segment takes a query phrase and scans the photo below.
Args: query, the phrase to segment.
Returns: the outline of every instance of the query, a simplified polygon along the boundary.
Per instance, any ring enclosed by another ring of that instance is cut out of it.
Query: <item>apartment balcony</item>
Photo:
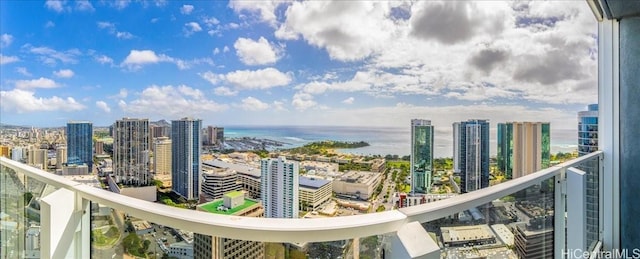
[[[604,230],[598,212],[601,207],[599,181],[602,170],[603,151],[599,151],[520,178],[444,200],[390,211],[352,216],[309,219],[282,219],[229,216],[177,208],[124,196],[58,176],[6,158],[0,158],[0,172],[2,208],[1,258],[122,258],[124,252],[122,242],[128,234],[126,220],[145,219],[153,228],[136,233],[142,242],[149,240],[145,252],[125,252],[130,254],[146,254],[149,258],[159,257],[168,250],[162,246],[165,227],[210,236],[261,242],[307,244],[308,249],[303,252],[313,257],[334,258],[340,256],[352,256],[356,258],[433,258],[495,255],[504,258],[559,257],[566,251],[593,251],[601,248],[601,234]]]
[[[164,227],[217,237],[274,243],[317,244],[321,249],[306,252],[312,257],[395,258],[430,258],[474,256],[478,257],[581,258],[598,257],[601,250],[633,257],[640,247],[640,224],[636,218],[640,211],[637,199],[637,189],[640,184],[640,139],[637,135],[640,124],[639,88],[640,54],[640,4],[635,1],[587,0],[599,22],[598,48],[599,136],[599,151],[504,183],[436,202],[396,210],[353,216],[313,219],[277,219],[228,216],[176,208],[123,196],[54,175],[5,158],[0,158],[0,258],[122,258],[125,254],[148,253],[147,257],[159,257],[164,252],[163,241],[150,240],[145,251],[124,251],[121,242],[131,233],[125,230],[125,221],[136,218],[150,222],[156,236],[140,233],[132,235],[152,240],[166,232]]]

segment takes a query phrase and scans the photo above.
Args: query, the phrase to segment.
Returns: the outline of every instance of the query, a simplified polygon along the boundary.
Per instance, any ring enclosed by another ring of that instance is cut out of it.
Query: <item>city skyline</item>
[[[563,2],[502,3],[358,2],[335,3],[325,2],[292,3],[216,2],[81,2],[3,2],[1,10],[2,59],[0,85],[2,96],[1,123],[42,126],[62,125],[69,120],[93,120],[95,126],[106,125],[122,117],[166,118],[173,119],[191,116],[202,118],[204,125],[360,125],[400,126],[412,118],[430,117],[437,130],[448,130],[452,122],[475,118],[486,118],[492,121],[550,121],[556,129],[576,129],[575,112],[596,100],[595,73],[595,21],[587,6]],[[443,27],[462,26],[467,29],[454,36],[430,25],[429,14],[446,8],[459,17]],[[473,9],[473,17],[459,11]],[[328,17],[337,23],[322,23]],[[492,35],[495,40],[490,41],[483,35]],[[331,12],[337,8],[346,12]]]

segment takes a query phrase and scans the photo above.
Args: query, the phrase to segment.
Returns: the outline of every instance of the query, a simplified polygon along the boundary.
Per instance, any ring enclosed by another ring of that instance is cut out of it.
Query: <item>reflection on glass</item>
[[[1,224],[0,233],[0,254],[2,258],[39,258],[41,250],[40,243],[41,236],[40,217],[40,199],[57,189],[3,166],[0,166],[0,220]]]
[[[540,183],[523,190],[474,208],[460,212],[450,216],[422,224],[433,240],[441,249],[442,258],[553,258],[554,248],[553,234],[554,218],[554,182],[551,178]]]

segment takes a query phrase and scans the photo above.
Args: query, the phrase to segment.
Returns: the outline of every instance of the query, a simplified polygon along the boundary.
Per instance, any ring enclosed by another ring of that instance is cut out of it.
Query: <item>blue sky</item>
[[[449,132],[452,122],[474,118],[490,119],[493,124],[506,121],[550,121],[553,129],[576,130],[576,112],[597,101],[596,21],[585,3],[570,1],[553,2],[425,1],[420,2],[400,1],[321,1],[299,2],[243,1],[0,1],[1,70],[0,77],[0,123],[41,126],[62,126],[69,120],[91,120],[97,126],[108,125],[125,116],[169,120],[189,116],[203,119],[206,125],[354,125],[408,127],[410,118],[431,119],[440,132]]]

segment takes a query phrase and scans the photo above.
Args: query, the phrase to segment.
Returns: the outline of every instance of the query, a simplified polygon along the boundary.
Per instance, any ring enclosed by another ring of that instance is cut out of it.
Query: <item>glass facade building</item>
[[[586,173],[587,202],[586,205],[586,223],[587,231],[586,246],[592,246],[599,239],[599,201],[598,194],[599,190],[598,163],[590,162],[578,167]],[[583,156],[598,150],[598,104],[592,104],[587,106],[587,111],[582,111],[578,112],[578,155]]]
[[[76,165],[86,164],[91,172],[93,164],[93,126],[91,122],[81,121],[72,121],[67,123],[66,130],[67,152],[67,164]]]
[[[434,126],[432,125],[430,120],[412,119],[411,122],[411,155],[410,159],[411,169],[411,178],[412,182],[411,187],[412,193],[429,193],[432,183],[433,161],[434,134]]]
[[[489,120],[469,120],[458,123],[453,123],[459,127],[457,141],[453,141],[459,145],[456,147],[460,172],[461,183],[460,184],[460,189],[462,193],[469,192],[488,187],[489,183]]]
[[[550,124],[546,122],[508,122],[506,123],[499,123],[497,129],[497,162],[498,170],[503,173],[507,179],[513,179],[550,167]]]
[[[189,200],[198,199],[200,191],[200,182],[201,160],[200,154],[201,146],[201,130],[202,124],[201,120],[188,118],[182,118],[184,119],[172,121],[171,132],[171,153],[172,159],[171,163],[172,181],[172,190]]]

